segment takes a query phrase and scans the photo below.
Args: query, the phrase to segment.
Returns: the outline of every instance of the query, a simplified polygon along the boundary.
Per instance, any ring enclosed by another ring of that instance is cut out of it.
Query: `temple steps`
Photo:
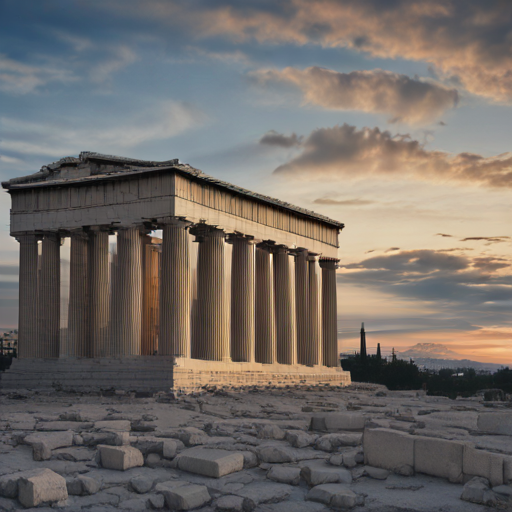
[[[112,389],[130,391],[167,391],[172,388],[173,376],[173,358],[168,356],[135,356],[133,357],[90,359],[83,358],[77,359],[72,358],[52,359],[14,359],[10,369],[0,375],[0,389],[47,389],[84,392]]]

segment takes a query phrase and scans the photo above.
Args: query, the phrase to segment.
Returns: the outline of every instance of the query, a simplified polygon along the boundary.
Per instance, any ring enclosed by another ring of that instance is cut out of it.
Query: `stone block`
[[[463,463],[464,443],[456,441],[452,441],[443,439],[417,436],[414,443],[414,470],[417,472],[448,479],[451,483],[461,483],[463,480]]]
[[[181,453],[177,458],[178,469],[214,478],[218,478],[242,470],[244,463],[244,455],[240,452],[231,452],[226,450],[197,448],[192,448]]]
[[[123,471],[134,467],[143,466],[144,460],[142,453],[136,448],[129,446],[114,446],[98,445],[102,467],[109,469],[121,470]]]
[[[239,496],[227,495],[228,496],[223,496],[218,499],[216,503],[216,510],[224,512],[242,512],[244,503],[244,498]]]
[[[281,463],[296,462],[296,457],[295,452],[291,449],[284,447],[280,446],[268,445],[262,445],[257,448],[257,454],[260,461],[270,463]]]
[[[398,431],[382,428],[375,429],[365,429],[363,438],[364,458],[364,463],[371,466],[387,469],[396,473],[409,476],[414,470],[414,449],[415,437]]]
[[[95,494],[99,491],[101,487],[101,483],[97,480],[95,478],[89,477],[85,475],[80,475],[76,478],[81,482],[82,488],[82,495],[91,495]]]
[[[363,435],[359,433],[338,434],[334,433],[324,435],[318,438],[315,445],[317,449],[324,451],[330,452],[334,451],[338,448],[344,446],[357,446],[362,444],[362,440]]]
[[[292,446],[296,448],[302,448],[313,445],[316,440],[316,436],[307,434],[308,433],[298,430],[295,430],[286,432],[286,439],[290,444]]]
[[[28,435],[24,439],[24,443],[32,446],[33,450],[33,458],[37,461],[41,461],[50,459],[52,450],[63,447],[68,447],[73,445],[74,435],[70,430],[65,432],[51,433],[36,433]]]
[[[374,479],[383,480],[387,479],[389,475],[389,471],[386,470],[381,468],[377,468],[370,466],[365,466],[364,468],[365,474]]]
[[[107,421],[98,421],[94,423],[94,430],[98,431],[107,432],[129,432],[131,429],[131,422],[127,420],[111,420]]]
[[[257,438],[262,439],[266,439],[281,440],[285,438],[286,434],[281,428],[276,425],[272,424],[266,424],[261,426],[258,430]]]
[[[149,492],[152,488],[154,483],[154,479],[143,475],[135,477],[130,480],[130,485],[134,491],[139,494],[143,494]]]
[[[49,469],[38,469],[27,473],[18,480],[18,498],[21,504],[26,508],[35,507],[43,503],[52,503],[68,499],[66,480],[61,476]]]
[[[352,482],[352,474],[347,469],[326,464],[325,462],[320,460],[321,461],[314,461],[304,464],[301,470],[301,477],[311,486],[315,486],[330,483],[344,483],[348,484]]]
[[[258,458],[256,454],[250,451],[243,451],[244,463],[244,469],[247,469],[252,468],[258,466]]]
[[[330,432],[343,431],[363,431],[366,423],[366,418],[361,413],[353,412],[335,412],[329,413],[319,414],[312,417],[310,425],[311,430],[321,430]]]
[[[483,477],[489,480],[493,487],[503,484],[504,470],[503,464],[504,460],[502,455],[496,454],[482,450],[479,450],[469,445],[465,445],[463,455],[463,469],[464,477],[470,479],[476,476]]]
[[[263,482],[253,482],[246,485],[240,490],[235,492],[236,495],[246,498],[244,504],[244,508],[252,509],[260,504],[267,503],[278,503],[287,499],[293,491],[293,487],[289,485],[278,483],[265,481]]]
[[[172,459],[176,456],[178,449],[178,444],[175,440],[169,439],[163,440],[162,454],[165,459]]]
[[[93,427],[93,423],[87,422],[53,421],[46,422],[41,422],[36,425],[36,430],[43,431],[65,431],[70,430],[78,432],[82,431],[87,430]]]
[[[164,496],[166,504],[169,509],[178,511],[185,510],[189,510],[200,507],[208,503],[211,499],[208,490],[206,486],[191,484],[187,482],[181,482],[167,482],[159,484],[155,487],[156,491]]]
[[[313,501],[321,503],[333,508],[352,508],[359,504],[358,496],[346,486],[339,484],[322,484],[324,485],[319,485],[311,489],[306,496],[306,501]]]
[[[465,484],[462,492],[461,499],[462,500],[483,505],[491,506],[495,505],[497,501],[495,495],[490,488],[488,479],[480,477],[475,477]]]
[[[296,467],[280,466],[272,466],[267,473],[267,478],[276,482],[283,483],[291,485],[299,485],[300,481],[301,469]]]
[[[492,434],[505,435],[512,436],[512,412],[486,412],[478,414],[477,426],[480,431]]]

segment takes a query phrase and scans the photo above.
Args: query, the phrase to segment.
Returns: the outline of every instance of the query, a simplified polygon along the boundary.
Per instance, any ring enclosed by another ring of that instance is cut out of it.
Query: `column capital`
[[[190,233],[196,237],[196,242],[203,242],[206,237],[215,238],[225,238],[227,235],[223,230],[216,227],[217,226],[208,225],[204,223],[200,223],[194,225],[190,227]]]
[[[338,264],[339,260],[335,259],[331,259],[321,258],[319,262],[321,268],[336,270],[338,268]]]
[[[19,243],[28,244],[36,243],[42,239],[42,235],[34,233],[31,233],[27,234],[15,235],[15,238]]]
[[[87,240],[88,238],[88,233],[82,229],[74,229],[69,231],[69,236],[74,239],[82,239]]]
[[[227,242],[230,243],[239,242],[243,242],[247,244],[248,245],[255,245],[257,242],[252,235],[245,235],[241,233],[235,232],[236,233],[231,233],[227,235]]]
[[[157,224],[160,226],[170,225],[184,228],[185,229],[193,225],[193,222],[188,220],[184,217],[165,217],[157,219]]]

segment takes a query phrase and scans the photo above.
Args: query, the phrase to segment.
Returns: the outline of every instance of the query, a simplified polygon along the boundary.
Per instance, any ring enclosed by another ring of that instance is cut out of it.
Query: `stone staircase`
[[[170,390],[173,385],[173,357],[159,356],[132,356],[134,357],[90,359],[83,358],[79,359],[72,358],[52,359],[14,359],[10,368],[4,372],[0,373],[0,389],[5,390],[25,389],[75,391],[83,392],[115,389],[115,390],[156,392]]]

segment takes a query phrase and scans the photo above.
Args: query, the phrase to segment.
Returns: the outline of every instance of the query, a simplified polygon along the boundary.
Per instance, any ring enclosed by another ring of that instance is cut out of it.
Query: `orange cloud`
[[[274,173],[303,176],[310,179],[319,177],[362,178],[371,175],[376,175],[409,178],[435,182],[448,180],[468,184],[478,184],[493,187],[512,187],[512,153],[506,153],[493,157],[484,157],[478,154],[468,153],[451,154],[446,152],[426,150],[422,144],[406,135],[393,135],[388,131],[382,131],[378,128],[364,128],[359,130],[354,126],[345,124],[331,128],[316,129],[301,143],[302,151],[299,155],[275,169]]]
[[[259,70],[249,74],[262,84],[277,82],[293,85],[302,91],[305,103],[335,110],[356,110],[367,112],[385,113],[392,116],[391,121],[402,121],[411,124],[422,124],[431,122],[456,105],[458,101],[457,91],[431,81],[410,78],[404,75],[378,69],[370,71],[354,71],[350,73],[341,73],[318,67],[310,67],[303,70],[288,67],[281,70]]]
[[[236,4],[221,2],[199,4],[166,0],[146,0],[143,7],[127,2],[107,2],[107,7],[114,5],[116,10],[142,17],[151,17],[161,22],[175,26],[191,26],[197,38],[218,36],[241,42],[252,40],[268,43],[317,44],[327,47],[339,47],[348,48],[381,58],[399,58],[430,63],[441,77],[454,78],[470,92],[493,100],[507,102],[512,101],[512,3],[499,0],[482,1],[478,0],[400,0],[389,2],[378,0],[315,0],[284,0],[280,2],[258,2],[251,0]]]

